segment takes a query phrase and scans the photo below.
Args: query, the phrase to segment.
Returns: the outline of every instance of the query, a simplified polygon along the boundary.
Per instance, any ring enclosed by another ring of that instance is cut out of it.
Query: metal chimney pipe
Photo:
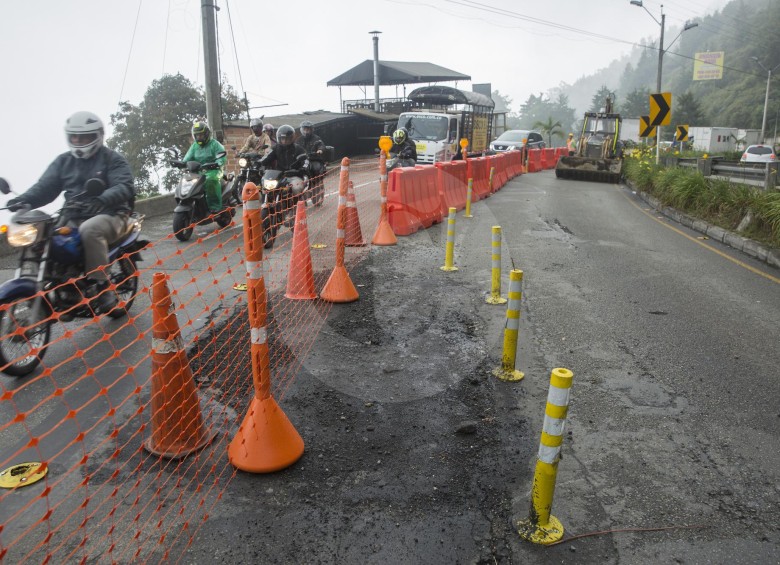
[[[373,37],[373,51],[374,59],[373,57],[374,83],[374,109],[377,113],[380,111],[379,98],[379,69],[378,46],[378,36],[382,31],[371,31],[370,33]]]

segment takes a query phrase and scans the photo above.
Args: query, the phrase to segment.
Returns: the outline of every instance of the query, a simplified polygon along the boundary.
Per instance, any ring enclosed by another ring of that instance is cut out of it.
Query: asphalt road
[[[780,561],[778,451],[780,421],[777,340],[780,323],[780,273],[659,217],[623,186],[557,180],[548,172],[518,177],[490,199],[474,204],[474,219],[458,217],[454,273],[443,273],[445,229],[439,225],[399,240],[399,245],[351,255],[350,270],[362,296],[356,303],[334,306],[279,401],[307,444],[303,459],[287,470],[267,476],[223,471],[225,443],[234,435],[245,405],[227,407],[232,419],[209,450],[221,464],[219,476],[231,479],[188,548],[176,544],[170,549],[188,563],[561,563],[767,563]],[[550,372],[556,366],[574,371],[574,386],[553,511],[571,535],[632,529],[576,539],[548,548],[532,546],[518,539],[513,522],[528,516],[529,492]],[[503,229],[504,294],[509,263],[525,271],[518,365],[527,377],[518,383],[503,383],[490,375],[500,361],[505,308],[483,303],[490,284],[490,226]],[[165,241],[154,254],[175,277],[172,285],[186,295],[196,258],[215,245],[236,243],[230,229],[215,236],[206,228],[197,247]],[[206,287],[207,296],[188,310],[183,330],[189,338],[211,321],[233,315],[228,299],[222,316],[211,315],[220,293]],[[144,232],[153,241],[168,234],[169,218],[148,218]],[[87,399],[106,378],[116,379],[116,366],[71,393]],[[89,403],[83,410],[84,422],[104,419],[108,403]],[[283,251],[272,266],[272,294],[283,288]],[[41,383],[18,396],[29,407],[51,384]],[[125,364],[148,355],[148,344],[136,343]],[[135,385],[132,378],[110,386],[119,398]],[[102,326],[93,326],[77,339],[95,343]],[[5,453],[24,442],[24,433],[13,441],[3,438]],[[215,379],[202,389],[204,396],[226,384]],[[36,424],[43,427],[62,416],[54,411]],[[373,219],[361,217],[366,235],[373,230]],[[135,321],[138,333],[148,327],[149,319]],[[134,336],[122,335],[114,343],[133,343]],[[318,285],[329,271],[318,265]],[[0,376],[4,388],[20,385]],[[75,367],[66,381],[81,379]],[[151,561],[163,555],[150,547]]]

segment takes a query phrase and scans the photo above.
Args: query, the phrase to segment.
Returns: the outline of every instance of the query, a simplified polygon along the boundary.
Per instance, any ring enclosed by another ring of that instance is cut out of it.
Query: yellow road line
[[[717,249],[710,245],[687,234],[681,230],[658,218],[642,208],[636,203],[617,185],[616,188],[632,205],[652,219],[667,228],[703,247],[747,270],[766,278],[773,282],[780,284],[780,278],[771,275],[753,267]],[[657,213],[661,213],[660,212],[653,210]]]

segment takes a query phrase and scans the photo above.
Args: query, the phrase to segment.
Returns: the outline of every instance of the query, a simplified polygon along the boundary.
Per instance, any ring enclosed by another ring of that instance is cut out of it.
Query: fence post
[[[778,162],[768,163],[766,165],[764,188],[765,191],[772,191],[777,184],[778,166]]]

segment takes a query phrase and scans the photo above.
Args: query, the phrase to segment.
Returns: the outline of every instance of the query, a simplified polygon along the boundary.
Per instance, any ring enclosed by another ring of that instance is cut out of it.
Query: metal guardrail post
[[[778,162],[766,164],[765,174],[764,191],[774,191],[778,183],[777,179],[778,177]]]

